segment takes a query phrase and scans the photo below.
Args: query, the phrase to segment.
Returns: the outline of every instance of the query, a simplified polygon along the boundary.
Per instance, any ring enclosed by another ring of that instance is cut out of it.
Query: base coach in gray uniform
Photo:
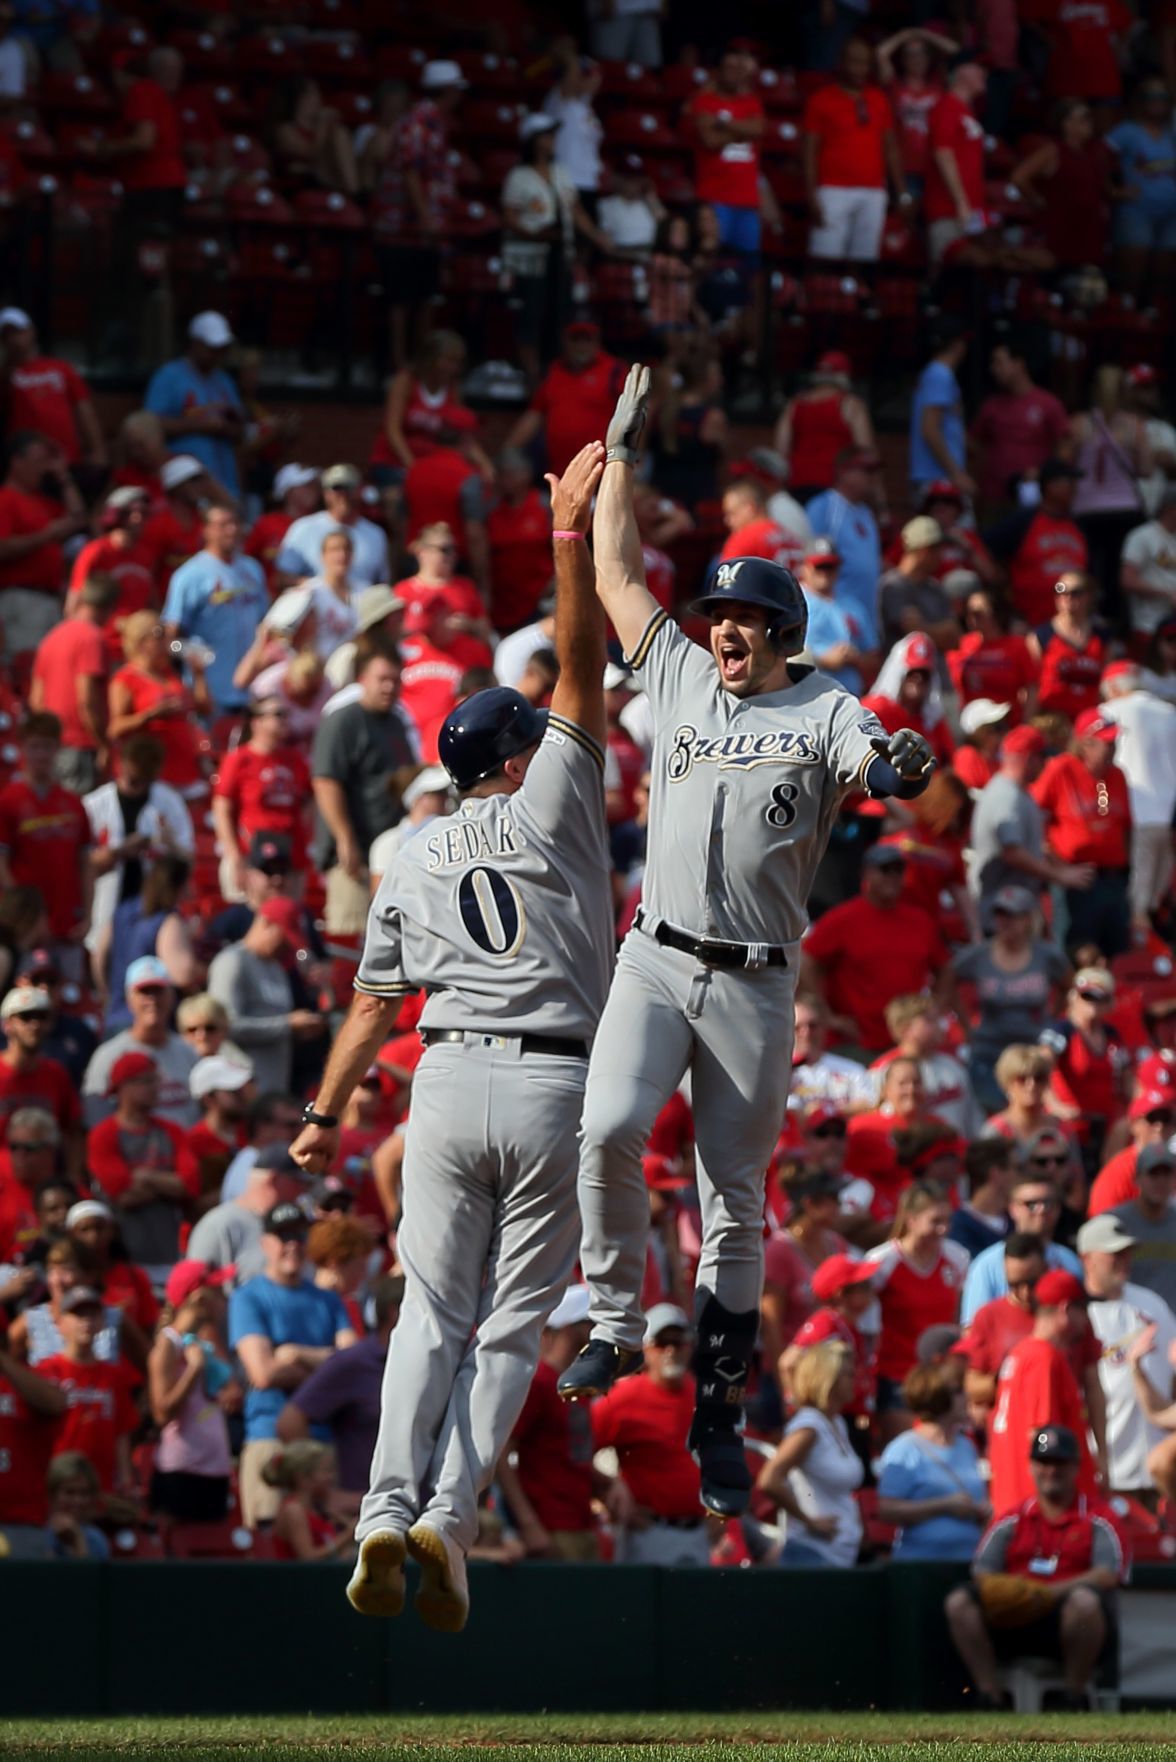
[[[463,797],[459,811],[408,840],[386,873],[372,905],[353,1003],[293,1154],[304,1167],[325,1167],[338,1149],[337,1116],[390,1030],[403,995],[424,986],[429,995],[420,1023],[426,1048],[414,1079],[404,1167],[404,1218],[397,1242],[407,1278],[404,1305],[389,1347],[371,1478],[356,1530],[361,1549],[347,1595],[361,1613],[394,1616],[403,1607],[406,1552],[423,1568],[417,1610],[434,1628],[458,1632],[469,1613],[465,1557],[477,1534],[477,1505],[517,1421],[536,1366],[542,1325],[568,1285],[580,1234],[576,1200],[578,1133],[590,1047],[613,966],[613,929],[604,788],[604,624],[584,536],[605,453],[597,442],[582,451],[552,488],[557,591],[555,646],[561,669],[549,717],[504,687],[478,693],[454,710],[441,731],[439,753]]]
[[[703,1503],[725,1517],[745,1510],[751,1488],[740,1433],[743,1392],[757,1332],[762,1287],[764,1174],[784,1117],[789,1080],[797,958],[809,888],[843,798],[851,790],[910,798],[924,790],[934,762],[925,741],[906,729],[891,738],[859,701],[824,674],[792,660],[805,646],[806,606],[795,578],[780,566],[753,557],[720,563],[710,592],[697,607],[711,622],[709,654],[684,636],[648,592],[632,502],[632,473],[648,395],[648,371],[632,369],[612,424],[594,531],[598,593],[646,690],[656,726],[642,910],[624,944],[592,1056],[585,1106],[580,1182],[583,1269],[592,1289],[593,1337],[557,1385],[566,1399],[595,1395],[640,1362],[644,1323],[639,1300],[648,1232],[648,1202],[640,1158],[655,1116],[690,1070],[703,1236],[696,1291],[696,1411],[688,1442],[701,1468]]]

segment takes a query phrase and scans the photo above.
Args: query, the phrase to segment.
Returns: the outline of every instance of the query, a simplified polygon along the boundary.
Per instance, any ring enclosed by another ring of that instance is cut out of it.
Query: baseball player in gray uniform
[[[581,1231],[576,1204],[578,1140],[589,1048],[607,994],[614,944],[604,789],[604,623],[584,537],[605,454],[597,442],[580,452],[553,490],[556,602],[555,646],[561,669],[549,716],[501,686],[476,694],[453,712],[440,733],[439,753],[463,797],[458,813],[423,830],[401,848],[373,900],[352,1006],[293,1154],[304,1167],[324,1168],[338,1151],[337,1115],[390,1030],[404,993],[424,987],[429,995],[420,1023],[426,1048],[414,1079],[404,1167],[404,1215],[397,1243],[406,1274],[405,1301],[388,1353],[370,1485],[356,1529],[361,1546],[347,1596],[362,1614],[396,1615],[403,1606],[406,1553],[423,1568],[416,1607],[429,1626],[456,1633],[469,1613],[465,1557],[477,1534],[478,1505],[521,1410],[535,1369],[542,1325],[568,1284]]]
[[[648,1203],[640,1159],[653,1119],[690,1069],[704,1242],[697,1277],[696,1411],[688,1442],[701,1467],[703,1504],[724,1517],[745,1510],[751,1488],[740,1433],[743,1391],[756,1339],[762,1286],[764,1173],[784,1117],[791,1059],[794,991],[807,894],[841,802],[851,789],[913,798],[926,786],[934,761],[922,738],[904,729],[891,738],[859,701],[826,675],[791,660],[805,647],[806,605],[796,580],[781,566],[751,557],[722,563],[699,609],[711,619],[710,654],[690,642],[647,590],[632,500],[632,471],[648,398],[648,371],[632,369],[612,424],[594,528],[597,590],[647,694],[656,729],[642,910],[624,944],[592,1056],[585,1105],[579,1191],[584,1230],[580,1262],[592,1288],[593,1337],[557,1385],[567,1400],[595,1395],[640,1363],[644,1324],[639,1300],[648,1234]]]

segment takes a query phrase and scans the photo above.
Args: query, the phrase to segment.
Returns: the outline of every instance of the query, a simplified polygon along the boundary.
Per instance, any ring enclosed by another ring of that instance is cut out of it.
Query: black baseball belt
[[[639,908],[634,918],[634,928],[650,936],[659,944],[689,954],[704,965],[727,970],[758,970],[764,967],[788,968],[788,956],[785,946],[756,943],[742,943],[698,936],[662,921],[651,927],[643,910]]]
[[[467,1044],[492,1048],[518,1043],[520,1053],[583,1059],[590,1055],[585,1041],[566,1037],[527,1034],[519,1035],[502,1035],[476,1030],[451,1030],[429,1029],[422,1031],[421,1037],[426,1048],[437,1044]]]

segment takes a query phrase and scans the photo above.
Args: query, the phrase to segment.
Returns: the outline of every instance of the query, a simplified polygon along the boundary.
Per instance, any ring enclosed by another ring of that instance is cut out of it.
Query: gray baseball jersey
[[[797,668],[794,682],[781,691],[740,700],[723,689],[712,656],[689,640],[660,609],[652,618],[630,658],[646,689],[656,725],[643,904],[648,914],[694,933],[735,941],[786,944],[798,940],[807,924],[806,900],[842,799],[852,788],[865,789],[864,772],[875,753],[870,739],[887,736],[879,720],[827,674]]]
[[[394,996],[424,987],[429,994],[420,1026],[592,1039],[607,992],[613,949],[609,850],[604,812],[602,748],[582,729],[555,714],[516,794],[465,799],[455,816],[439,820],[404,846],[380,884],[371,909],[355,989],[379,996]]]

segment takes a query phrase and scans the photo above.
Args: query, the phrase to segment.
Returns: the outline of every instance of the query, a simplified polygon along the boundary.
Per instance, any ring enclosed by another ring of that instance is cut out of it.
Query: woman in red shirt
[[[1039,217],[1037,224],[1042,240],[1059,268],[1076,269],[1104,263],[1110,238],[1114,158],[1104,141],[1095,137],[1091,107],[1081,99],[1071,98],[1060,107],[1057,140],[1044,142],[1015,168],[1009,180]]]
[[[853,392],[851,384],[852,365],[848,354],[832,350],[819,357],[812,372],[809,388],[797,394],[784,408],[775,430],[774,447],[791,465],[791,493],[802,502],[833,485],[838,453],[855,445],[873,452],[876,444],[869,411],[863,399]]]
[[[878,1357],[877,1406],[881,1436],[888,1440],[907,1428],[910,1422],[900,1384],[917,1361],[918,1339],[929,1326],[956,1322],[969,1258],[966,1250],[946,1237],[953,1210],[945,1191],[935,1183],[918,1182],[902,1194],[890,1239],[870,1251],[865,1260],[875,1268],[873,1286],[882,1312]]]
[[[342,1527],[328,1514],[327,1503],[337,1483],[336,1455],[330,1446],[308,1439],[288,1444],[265,1464],[261,1476],[268,1486],[282,1489],[286,1495],[274,1521],[272,1534],[275,1557],[281,1561],[326,1562],[347,1558],[354,1552],[353,1526]]]
[[[1116,1029],[1106,1020],[1115,996],[1114,978],[1107,970],[1097,967],[1080,968],[1067,997],[1065,1016],[1044,1031],[1040,1041],[1055,1055],[1056,1062],[1051,1081],[1052,1107],[1059,1117],[1074,1124],[1092,1173],[1099,1167],[1108,1128],[1122,1115],[1127,1099],[1124,1086],[1131,1061]]]
[[[1070,949],[1092,942],[1109,962],[1130,947],[1130,918],[1128,889],[1131,813],[1127,780],[1114,762],[1114,745],[1119,729],[1095,707],[1077,716],[1071,750],[1049,760],[1032,793],[1046,817],[1046,834],[1050,850],[1063,861],[1092,866],[1095,873],[1088,887],[1064,889],[1063,895],[1068,921],[1063,943]]]
[[[897,137],[908,189],[915,196],[922,195],[929,153],[929,115],[944,89],[938,71],[937,51],[949,57],[958,46],[947,37],[916,27],[908,27],[886,40],[876,49],[879,80],[890,100],[895,116]]]
[[[212,702],[198,657],[190,657],[193,684],[190,691],[173,670],[166,634],[154,611],[141,611],[128,618],[122,632],[126,663],[110,678],[108,738],[112,744],[143,731],[161,742],[165,756],[160,778],[189,799],[205,794],[208,787],[200,754],[199,737],[195,716],[211,714]]]
[[[223,864],[222,891],[227,899],[243,898],[248,849],[255,835],[263,832],[284,836],[289,842],[292,869],[300,874],[307,869],[307,808],[312,798],[311,773],[305,756],[286,739],[288,712],[281,699],[270,697],[251,708],[249,738],[223,758],[216,783],[211,807]]]
[[[387,387],[383,425],[373,445],[369,463],[370,474],[376,484],[394,481],[418,459],[428,456],[443,445],[457,445],[462,453],[489,482],[494,474],[488,460],[471,433],[473,419],[460,394],[460,384],[466,365],[466,347],[460,336],[451,330],[432,331],[416,363],[397,372]]]
[[[1043,713],[1059,713],[1073,720],[1099,703],[1099,683],[1106,657],[1104,636],[1092,613],[1095,584],[1088,574],[1077,572],[1064,574],[1055,585],[1057,611],[1051,622],[1034,632],[1027,640],[1040,666],[1038,709]]]
[[[956,648],[947,654],[947,664],[962,705],[981,698],[1009,706],[1008,726],[1014,726],[1036,714],[1037,698],[1038,658],[1024,636],[1009,633],[1007,620],[992,590],[978,587],[968,594],[965,604],[966,631]]]

